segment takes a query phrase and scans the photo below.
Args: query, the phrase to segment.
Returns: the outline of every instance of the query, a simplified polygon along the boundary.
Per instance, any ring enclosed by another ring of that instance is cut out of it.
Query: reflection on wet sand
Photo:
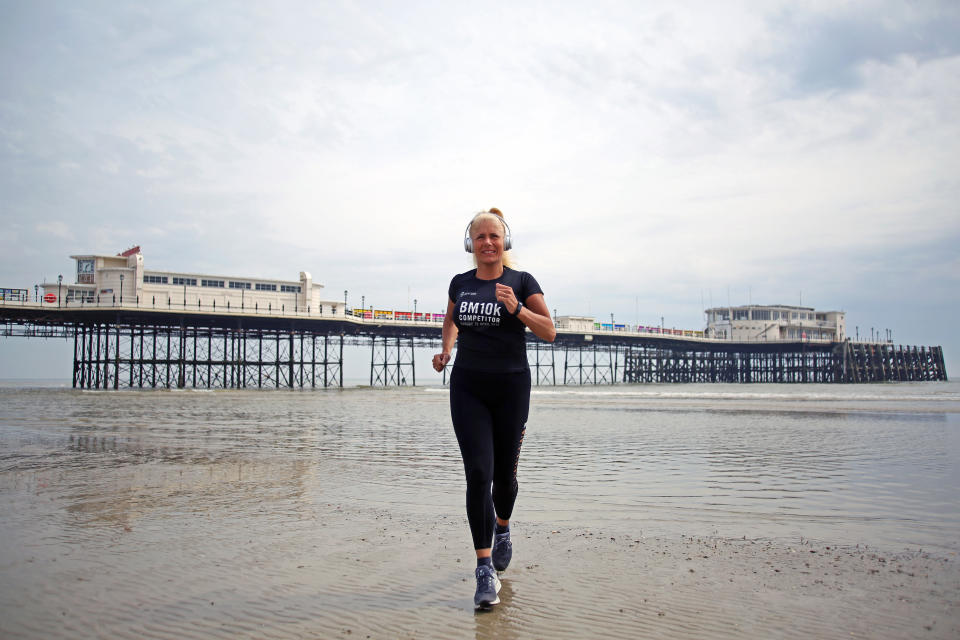
[[[474,613],[471,546],[463,512],[462,471],[442,392],[365,390],[333,393],[88,393],[0,392],[0,637],[212,637],[533,638],[633,637],[722,638],[958,637],[960,625],[954,612],[960,589],[957,499],[947,480],[956,474],[958,414],[935,407],[916,412],[835,411],[836,407],[772,410],[768,401],[738,399],[732,411],[692,399],[662,401],[641,397],[542,396],[536,399],[521,464],[521,494],[514,523],[515,563],[503,575],[502,604],[487,613]]]

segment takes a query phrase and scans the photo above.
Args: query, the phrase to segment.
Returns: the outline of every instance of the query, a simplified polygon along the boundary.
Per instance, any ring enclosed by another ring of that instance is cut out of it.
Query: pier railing
[[[66,311],[145,311],[180,315],[271,318],[278,318],[342,321],[358,326],[379,327],[383,326],[402,327],[441,327],[443,320],[433,318],[442,314],[424,314],[422,319],[404,319],[393,317],[366,317],[355,314],[356,309],[346,308],[347,313],[325,313],[309,306],[305,307],[235,305],[210,303],[204,304],[199,300],[197,304],[170,302],[163,304],[149,303],[143,304],[138,300],[124,300],[105,298],[98,301],[64,300],[61,304],[23,300],[19,301],[0,300],[0,308],[28,309],[51,312]],[[611,335],[627,337],[660,337],[691,342],[704,342],[722,344],[733,343],[730,339],[704,337],[691,330],[650,327],[626,328],[603,325],[588,330],[557,327],[558,333],[572,335]],[[797,343],[797,339],[764,339],[747,342],[754,343]],[[833,340],[808,336],[801,340],[807,343],[831,344]],[[864,339],[855,341],[864,344],[892,344],[892,341]],[[4,335],[22,335],[43,337],[40,332],[13,333],[9,332]]]

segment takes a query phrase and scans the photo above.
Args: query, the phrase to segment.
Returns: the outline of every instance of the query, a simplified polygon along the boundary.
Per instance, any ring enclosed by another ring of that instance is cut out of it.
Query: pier
[[[416,385],[416,348],[439,348],[442,323],[432,321],[384,320],[349,316],[311,315],[308,310],[284,313],[205,308],[144,309],[128,304],[58,306],[5,301],[0,303],[0,334],[10,337],[59,338],[73,341],[72,385],[80,389],[165,388],[239,389],[343,387],[344,345],[358,345],[370,348],[370,386]],[[548,344],[528,334],[528,356],[534,385],[608,385],[622,383],[851,383],[948,380],[941,346],[903,346],[889,343],[815,340],[799,341],[738,342],[689,336],[623,331],[593,331],[558,329],[556,341]]]

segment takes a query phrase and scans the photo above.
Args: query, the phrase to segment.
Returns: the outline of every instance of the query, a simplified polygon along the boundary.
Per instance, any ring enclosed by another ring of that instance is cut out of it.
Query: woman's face
[[[504,238],[503,237],[503,225],[493,220],[482,220],[472,229],[473,251],[479,264],[496,264],[502,260]]]

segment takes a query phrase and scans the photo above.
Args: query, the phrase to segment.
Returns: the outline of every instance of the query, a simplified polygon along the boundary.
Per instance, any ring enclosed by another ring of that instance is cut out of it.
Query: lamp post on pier
[[[38,293],[39,285],[36,285],[35,283],[35,302],[37,302],[39,301],[39,297]]]
[[[416,321],[417,319],[417,310],[416,312],[417,306],[417,299],[414,299],[413,301],[414,307],[414,311],[413,320]]]
[[[58,297],[57,295],[58,309],[61,305],[61,286],[63,277],[61,273],[59,276],[58,274]]]
[[[121,273],[119,276],[120,282],[120,304],[122,307],[123,301],[123,288],[124,274]]]
[[[347,312],[347,308],[348,302],[347,303],[348,295],[348,291],[344,289],[344,309],[343,307],[344,316],[346,317]]]
[[[365,319],[365,296],[361,295],[361,319]]]

